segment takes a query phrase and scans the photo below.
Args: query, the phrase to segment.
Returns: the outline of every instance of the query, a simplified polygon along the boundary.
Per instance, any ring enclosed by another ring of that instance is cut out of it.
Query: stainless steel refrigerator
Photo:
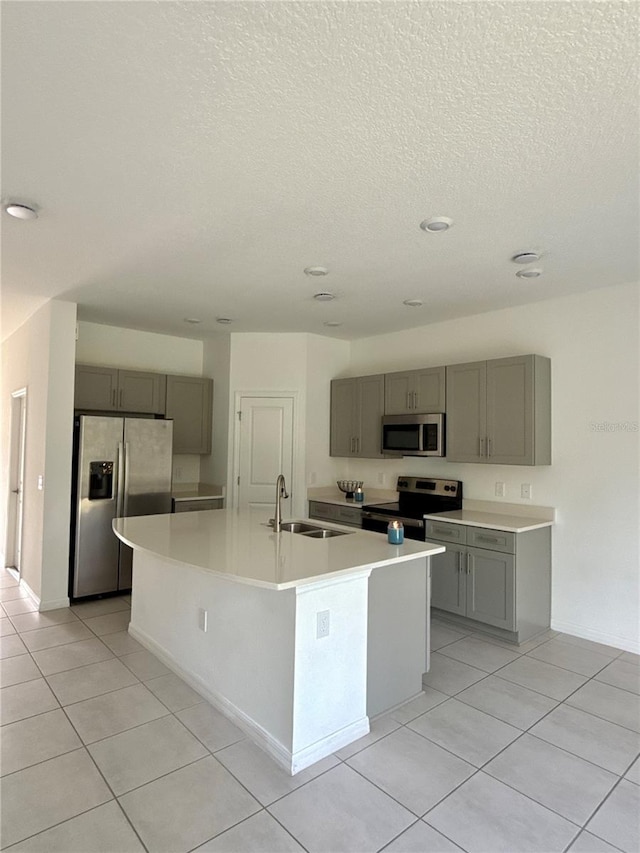
[[[112,531],[112,520],[116,517],[171,513],[172,442],[174,421],[147,418],[97,416],[83,415],[76,417],[74,427],[74,455],[69,596],[73,599],[130,589],[132,582],[132,549],[120,542]]]

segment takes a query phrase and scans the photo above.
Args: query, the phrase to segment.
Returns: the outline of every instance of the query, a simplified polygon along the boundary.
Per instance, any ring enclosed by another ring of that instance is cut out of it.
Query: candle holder
[[[398,521],[390,521],[387,529],[388,543],[395,545],[399,545],[403,543],[404,539],[404,526],[402,522]]]

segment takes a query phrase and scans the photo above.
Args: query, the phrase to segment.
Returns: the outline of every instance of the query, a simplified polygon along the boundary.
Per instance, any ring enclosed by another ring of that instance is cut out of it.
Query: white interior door
[[[239,428],[239,450],[237,491],[238,499],[237,504],[240,509],[248,510],[262,521],[274,516],[276,479],[280,473],[284,474],[290,498],[281,502],[283,519],[289,516],[292,503],[293,469],[293,399],[289,397],[247,397],[241,397]]]
[[[10,465],[8,513],[6,552],[7,564],[21,573],[21,558],[23,523],[25,459],[26,445],[26,388],[12,394],[11,407]]]

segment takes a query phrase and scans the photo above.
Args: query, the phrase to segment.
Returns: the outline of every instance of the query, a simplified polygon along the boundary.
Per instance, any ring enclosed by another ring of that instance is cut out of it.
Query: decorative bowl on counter
[[[357,489],[363,487],[363,481],[349,480],[337,480],[337,485],[340,490],[345,493],[347,499],[354,499],[354,494]]]

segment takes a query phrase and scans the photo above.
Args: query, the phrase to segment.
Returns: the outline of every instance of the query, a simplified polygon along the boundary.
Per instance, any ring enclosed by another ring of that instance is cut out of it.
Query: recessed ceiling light
[[[338,321],[325,321],[323,325],[327,326],[328,327],[338,327],[342,325],[342,323]]]
[[[421,307],[423,304],[422,300],[416,299],[408,299],[403,301],[403,304],[410,307]]]
[[[222,317],[218,317],[215,321],[221,324],[230,324],[233,322],[231,318]]]
[[[515,263],[520,264],[526,264],[536,262],[540,259],[540,254],[533,252],[523,252],[512,256],[511,260]]]
[[[195,325],[196,324],[200,324],[202,321],[200,319],[194,318],[184,318],[184,322],[186,323]]]
[[[12,203],[5,205],[5,211],[13,217],[24,220],[32,220],[37,218],[38,214],[36,209],[23,204]]]
[[[434,233],[442,232],[448,230],[453,224],[453,220],[447,217],[441,216],[435,216],[424,220],[419,224],[422,230]]]
[[[516,272],[516,276],[522,278],[534,278],[538,277],[542,275],[542,270],[537,268],[528,268],[530,269],[519,270]]]
[[[320,292],[315,294],[314,295],[314,299],[321,302],[326,301],[330,301],[335,298],[334,294],[329,292]]]
[[[329,271],[326,267],[320,266],[311,266],[304,269],[304,273],[309,276],[326,276]]]

